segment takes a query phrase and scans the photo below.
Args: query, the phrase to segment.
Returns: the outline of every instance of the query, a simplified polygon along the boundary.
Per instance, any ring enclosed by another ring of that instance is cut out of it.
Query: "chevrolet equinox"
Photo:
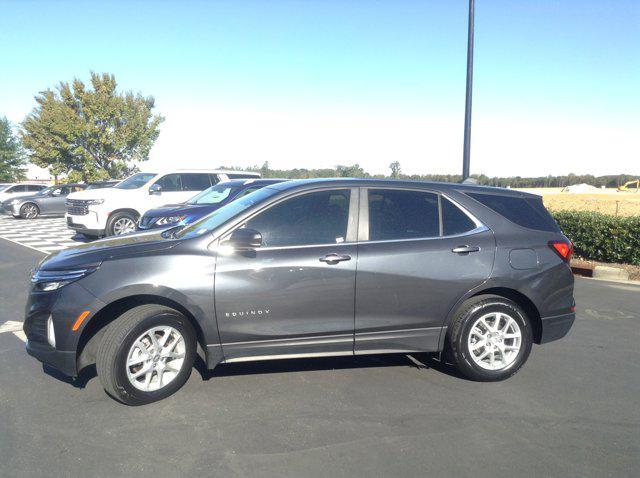
[[[527,360],[533,343],[540,344],[564,337],[574,322],[573,278],[569,265],[573,247],[542,204],[540,197],[512,190],[455,184],[376,180],[341,179],[291,181],[270,185],[227,205],[193,223],[165,230],[105,239],[57,252],[45,258],[33,273],[24,326],[29,354],[72,377],[94,362],[101,382],[109,395],[131,406],[148,403],[170,396],[188,380],[197,352],[211,369],[222,363],[288,358],[391,353],[438,352],[468,378],[481,381],[503,380],[515,374]]]

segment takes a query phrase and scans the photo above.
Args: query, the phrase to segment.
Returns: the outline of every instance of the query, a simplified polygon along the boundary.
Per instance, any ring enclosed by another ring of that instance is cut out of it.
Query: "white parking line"
[[[17,219],[4,215],[0,217],[0,237],[15,243],[43,253],[49,253],[61,250],[79,243],[88,242],[83,236],[77,235],[75,231],[68,229],[64,218],[38,218],[29,220],[21,219]]]
[[[15,321],[6,321],[4,324],[0,325],[0,334],[7,333],[11,332],[17,337],[25,343],[27,339],[23,331],[23,323]]]

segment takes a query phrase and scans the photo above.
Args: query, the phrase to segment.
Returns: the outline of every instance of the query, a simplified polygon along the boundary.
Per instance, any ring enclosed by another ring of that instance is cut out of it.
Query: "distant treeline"
[[[391,175],[373,175],[366,172],[362,167],[357,164],[350,166],[339,165],[334,168],[316,169],[298,168],[285,170],[281,169],[271,169],[267,161],[262,167],[258,166],[245,168],[222,166],[220,168],[260,172],[264,178],[276,178],[299,179],[327,177],[389,178],[412,180],[448,182],[458,183],[463,178],[459,174],[442,174],[408,175],[401,173],[399,164],[394,162],[391,166]],[[491,177],[482,174],[470,176],[481,185],[518,188],[553,187],[563,187],[571,185],[584,183],[599,187],[603,186],[613,188],[617,187],[628,181],[638,179],[637,176],[624,174],[601,176],[571,174],[564,176],[524,177]]]

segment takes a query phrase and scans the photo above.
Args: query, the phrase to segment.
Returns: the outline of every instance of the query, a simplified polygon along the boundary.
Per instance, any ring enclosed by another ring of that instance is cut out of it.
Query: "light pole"
[[[464,133],[463,156],[463,166],[462,177],[463,181],[469,177],[470,173],[470,152],[471,130],[472,98],[473,76],[473,61],[474,39],[474,0],[469,0],[468,36],[467,53],[466,88],[465,113]]]

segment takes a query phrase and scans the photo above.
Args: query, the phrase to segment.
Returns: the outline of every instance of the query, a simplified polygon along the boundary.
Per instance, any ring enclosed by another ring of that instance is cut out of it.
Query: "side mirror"
[[[162,190],[162,188],[160,185],[156,184],[152,184],[149,188],[149,195],[157,195],[161,194]]]
[[[57,197],[61,195],[61,190],[59,189],[52,191],[51,195],[55,197]]]
[[[258,248],[262,245],[262,236],[260,232],[253,229],[241,228],[235,230],[226,242],[224,244],[230,246],[237,250],[248,250]]]

